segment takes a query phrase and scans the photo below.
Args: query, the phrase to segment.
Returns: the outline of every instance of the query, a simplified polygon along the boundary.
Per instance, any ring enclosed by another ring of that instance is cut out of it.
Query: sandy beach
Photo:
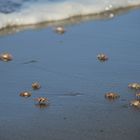
[[[2,33],[0,37],[0,53],[7,52],[11,53],[13,57],[13,60],[9,62],[0,61],[0,113],[0,140],[113,140],[140,140],[139,130],[140,132],[140,109],[135,108],[130,106],[130,101],[134,99],[136,91],[128,88],[128,84],[134,82],[140,82],[140,62],[139,58],[140,54],[140,9],[136,9],[110,19],[107,19],[74,23],[66,26],[65,25],[66,33],[62,35],[55,33],[51,24],[47,27],[25,30],[18,32],[20,29],[12,31]],[[104,96],[106,92],[115,92],[119,94],[120,98],[114,101],[107,101]],[[49,103],[45,106],[39,106],[33,99],[41,96],[49,98]],[[100,53],[105,53],[110,58],[105,62],[98,61],[97,56]],[[34,91],[31,87],[31,83],[37,81],[41,84],[41,89]],[[23,98],[18,95],[23,91],[30,91],[33,95],[28,98]]]

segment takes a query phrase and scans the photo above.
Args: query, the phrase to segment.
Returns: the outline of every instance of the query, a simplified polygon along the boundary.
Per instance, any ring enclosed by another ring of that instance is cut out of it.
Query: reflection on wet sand
[[[35,107],[41,109],[45,109],[49,107],[50,106],[49,102],[48,104],[41,104],[37,103],[36,105],[35,103]]]
[[[123,14],[130,11],[131,10],[138,8],[140,7],[138,5],[137,7],[121,8],[120,8],[116,10],[111,11],[107,11],[103,13],[87,15],[83,16],[76,16],[63,20],[48,22],[44,22],[39,24],[31,25],[20,26],[8,27],[5,28],[0,30],[0,35],[5,35],[19,32],[24,30],[31,29],[31,30],[34,29],[38,29],[52,27],[60,27],[69,26],[75,24],[79,24],[77,23],[83,22],[95,20],[103,20],[113,18],[118,15]],[[63,32],[64,34],[64,31]]]

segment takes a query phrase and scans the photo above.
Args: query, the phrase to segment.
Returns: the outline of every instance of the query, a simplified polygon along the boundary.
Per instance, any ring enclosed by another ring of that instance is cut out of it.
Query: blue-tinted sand
[[[52,28],[48,28],[25,31],[5,36],[0,36],[0,53],[7,52],[11,53],[13,56],[13,61],[7,62],[0,61],[0,140],[140,140],[140,110],[129,106],[129,101],[135,98],[135,91],[128,89],[128,84],[134,82],[140,82],[140,10],[138,9],[109,20],[91,21],[66,27],[67,32],[65,34],[61,35],[55,33]],[[116,92],[121,96],[118,100],[110,102],[104,98],[104,94],[111,91]],[[35,103],[33,99],[41,96],[48,97],[50,103],[46,106],[40,106]],[[100,53],[108,54],[109,60],[102,63],[97,60],[97,55]],[[19,97],[19,93],[26,90],[32,92],[32,97],[26,98]],[[31,84],[36,81],[40,82],[42,88],[36,91],[32,91]]]

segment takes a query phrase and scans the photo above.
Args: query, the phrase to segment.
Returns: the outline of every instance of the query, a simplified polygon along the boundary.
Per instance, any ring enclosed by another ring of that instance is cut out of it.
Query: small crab
[[[140,89],[140,83],[130,83],[128,86],[128,87],[136,90]]]
[[[7,62],[12,60],[13,58],[11,54],[9,53],[4,53],[0,54],[0,60]]]
[[[137,93],[136,94],[136,98],[140,99],[140,92],[139,92]]]
[[[138,100],[132,100],[130,103],[130,105],[136,107],[140,108],[140,101]]]
[[[105,98],[112,100],[116,99],[120,97],[117,93],[110,92],[105,94]]]
[[[31,93],[26,91],[22,92],[20,94],[21,97],[30,97],[31,95]]]
[[[47,101],[48,103],[48,98],[43,97],[39,97],[34,100],[36,101],[40,104],[46,104]]]
[[[100,61],[104,61],[108,60],[108,58],[105,54],[101,53],[102,54],[98,54],[97,57]]]
[[[64,34],[65,32],[65,31],[64,27],[60,26],[59,26],[55,28],[55,32],[59,34]]]
[[[32,82],[32,87],[35,91],[36,90],[41,88],[41,86],[38,82],[34,82],[33,84]]]

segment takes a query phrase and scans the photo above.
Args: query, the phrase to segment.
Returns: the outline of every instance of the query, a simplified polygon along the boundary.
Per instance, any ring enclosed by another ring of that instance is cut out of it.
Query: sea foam
[[[0,29],[11,26],[30,25],[45,22],[49,22],[54,21],[67,19],[76,16],[81,16],[85,15],[102,13],[106,11],[113,10],[120,8],[125,8],[127,7],[140,5],[140,0],[66,0],[60,1],[62,0],[56,1],[40,0],[36,1],[32,0],[30,1],[26,1],[21,5],[20,9],[17,10],[10,13],[0,13]],[[22,0],[21,0],[21,4],[22,2]]]

